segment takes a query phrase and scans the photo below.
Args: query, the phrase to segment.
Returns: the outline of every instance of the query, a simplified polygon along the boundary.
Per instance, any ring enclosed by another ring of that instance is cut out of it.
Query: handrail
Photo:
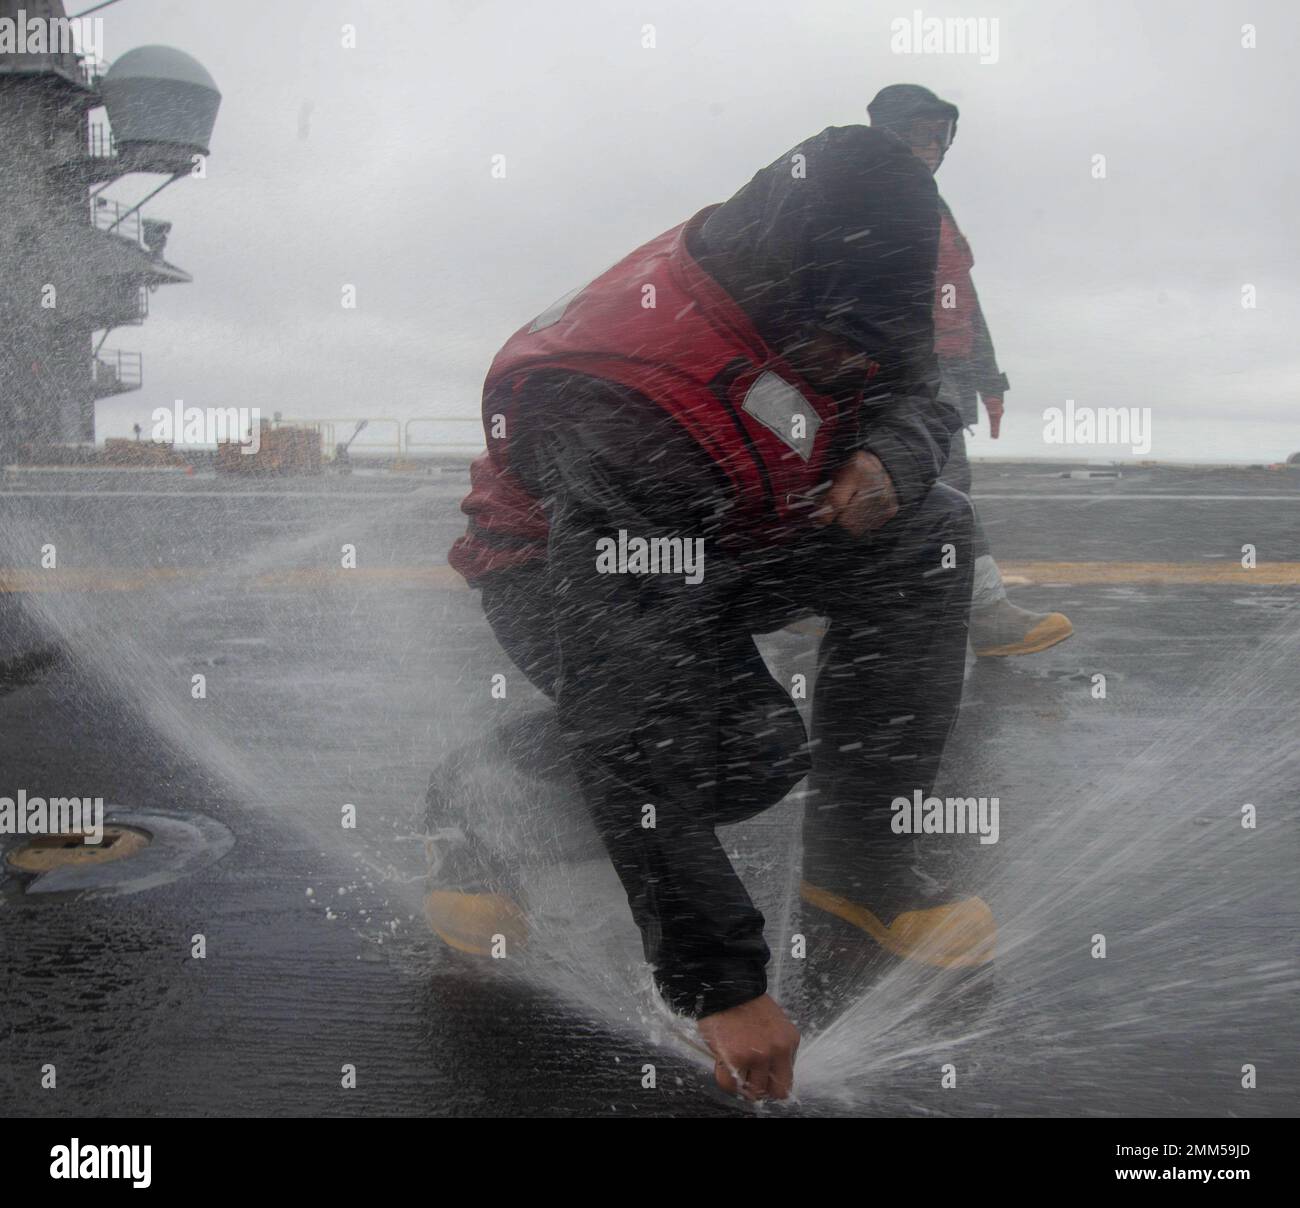
[[[60,51],[44,51],[6,52],[0,60],[0,74],[57,72],[91,90],[97,90],[99,82],[106,74],[109,66],[107,62],[74,50],[66,52]]]
[[[356,427],[363,419],[367,421],[366,428],[349,446],[349,451],[386,452],[398,457],[402,456],[402,441],[400,421],[394,417],[316,417],[311,419],[282,416],[272,424],[278,427],[302,427],[314,429],[318,432],[321,442],[322,453],[328,457],[333,457],[339,444],[347,442],[353,436]],[[393,440],[363,439],[378,425],[392,425]]]
[[[100,80],[106,75],[109,67],[108,62],[93,55],[84,54],[79,56],[79,73],[86,86],[96,90]]]
[[[332,458],[339,444],[348,441],[358,423],[366,419],[367,427],[349,447],[349,451],[365,454],[388,453],[399,458],[420,454],[426,456],[439,451],[454,453],[480,452],[485,442],[450,441],[435,439],[418,439],[412,435],[413,424],[481,424],[480,418],[463,416],[435,416],[415,417],[400,421],[394,417],[346,416],[290,417],[282,415],[271,423],[275,426],[308,428],[317,432],[325,455]],[[379,425],[392,425],[393,438],[378,440],[366,437]]]
[[[433,417],[419,417],[408,419],[403,428],[404,451],[409,456],[414,449],[461,451],[478,451],[484,447],[484,440],[469,443],[434,440],[416,441],[411,438],[411,425],[426,423],[468,423],[481,427],[481,417],[441,416]]]
[[[113,158],[116,154],[115,136],[110,126],[104,122],[96,122],[88,125],[88,156],[94,159]]]
[[[126,207],[120,202],[98,195],[91,198],[89,203],[92,225],[97,229],[126,238],[145,248],[141,216],[137,208],[133,213],[131,207]]]
[[[137,389],[142,383],[142,354],[138,352],[102,348],[94,354],[92,362],[92,382],[96,384],[111,384]]]

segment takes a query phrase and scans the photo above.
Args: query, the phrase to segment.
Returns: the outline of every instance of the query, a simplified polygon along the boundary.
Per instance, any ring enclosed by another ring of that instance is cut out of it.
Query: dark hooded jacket
[[[828,330],[867,354],[881,368],[864,391],[855,446],[876,453],[890,474],[902,503],[915,502],[931,488],[946,459],[951,432],[959,426],[949,406],[935,402],[940,377],[934,353],[933,306],[939,225],[938,198],[932,176],[899,140],[868,126],[829,127],[765,168],[702,224],[692,248],[698,261],[738,303],[770,345],[784,349],[815,330]]]
[[[663,366],[657,367],[623,298],[661,264],[667,237],[653,239],[556,309],[516,332],[495,359],[483,393],[489,451],[473,468],[471,493],[462,506],[470,517],[470,531],[452,548],[451,563],[473,583],[497,567],[515,566],[545,556],[545,519],[509,468],[512,457],[507,441],[493,440],[494,415],[545,411],[547,399],[528,385],[529,376],[553,382],[557,368],[589,382],[593,408],[607,404],[612,386],[701,421],[716,419],[701,405],[657,396],[692,367],[690,325],[697,324],[701,346],[724,330],[739,331],[725,309],[738,307],[759,339],[737,335],[735,354],[756,373],[770,367],[787,377],[790,370],[777,362],[816,331],[828,331],[867,355],[875,367],[860,393],[840,408],[846,422],[836,424],[838,452],[825,462],[828,474],[853,449],[867,449],[881,458],[903,507],[925,497],[942,469],[959,416],[939,401],[932,305],[939,224],[938,198],[931,176],[896,138],[866,126],[829,127],[763,169],[731,199],[685,224],[685,248],[670,253],[690,260],[676,277],[702,273],[710,287],[698,289],[659,349]],[[719,465],[734,466],[744,454],[724,440],[701,439]]]
[[[1008,379],[999,367],[991,338],[969,270],[973,257],[946,203],[941,200],[940,288],[949,283],[941,273],[955,259],[965,259],[956,284],[961,294],[963,337],[958,348],[945,347],[941,331],[938,349],[943,397],[958,407],[965,425],[974,425],[978,419],[978,396],[1000,395],[1010,388]],[[950,120],[955,138],[959,115],[958,107],[916,84],[894,84],[881,89],[867,107],[873,129],[889,131],[905,138],[911,122],[919,118],[934,118]],[[938,309],[935,313],[941,320],[944,316]]]

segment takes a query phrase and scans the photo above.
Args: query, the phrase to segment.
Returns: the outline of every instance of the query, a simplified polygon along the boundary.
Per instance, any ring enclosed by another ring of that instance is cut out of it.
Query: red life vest
[[[940,229],[936,276],[936,296],[934,309],[935,351],[939,358],[960,358],[970,355],[974,344],[974,319],[975,293],[970,271],[974,264],[970,246],[956,225],[946,205],[940,205]],[[949,308],[942,305],[946,286],[954,287],[953,305]]]
[[[755,538],[777,540],[808,520],[807,491],[829,477],[837,443],[853,411],[814,391],[764,342],[740,308],[690,256],[685,235],[715,207],[645,244],[568,299],[562,300],[509,339],[493,360],[482,394],[487,450],[471,467],[471,490],[461,507],[470,516],[470,531],[454,543],[449,563],[472,583],[486,573],[544,556],[548,528],[542,509],[510,471],[510,435],[517,429],[515,407],[526,397],[528,406],[544,405],[544,396],[527,396],[528,378],[538,371],[568,370],[625,386],[645,396],[673,416],[725,473],[737,505],[730,514],[736,527]]]

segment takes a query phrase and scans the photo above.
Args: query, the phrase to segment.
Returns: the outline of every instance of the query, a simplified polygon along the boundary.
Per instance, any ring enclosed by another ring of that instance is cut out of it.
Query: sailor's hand
[[[851,536],[859,538],[883,526],[897,514],[899,505],[891,478],[878,457],[868,452],[859,451],[836,471],[822,507],[812,515],[813,521],[821,526],[836,522]]]
[[[700,1034],[716,1059],[715,1076],[722,1090],[753,1100],[787,1098],[791,1089],[795,1056],[800,1040],[799,1033],[779,1005],[765,994],[738,1006],[703,1018],[698,1023]]]
[[[983,400],[989,418],[990,432],[991,439],[999,439],[1000,425],[1004,411],[1004,400],[999,394],[992,396],[984,396]]]

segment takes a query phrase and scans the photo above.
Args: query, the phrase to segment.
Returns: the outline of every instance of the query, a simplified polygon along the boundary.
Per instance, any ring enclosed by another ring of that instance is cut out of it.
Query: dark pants
[[[651,961],[661,967],[704,965],[682,979],[697,994],[697,976],[716,986],[745,977],[693,943],[692,923],[704,919],[713,937],[734,938],[750,959],[767,959],[747,917],[756,915],[712,829],[772,806],[811,771],[804,825],[804,880],[867,906],[886,920],[925,903],[914,900],[914,881],[897,874],[908,849],[890,829],[892,799],[930,792],[961,695],[971,568],[971,508],[965,496],[939,484],[921,505],[867,542],[854,542],[835,530],[811,530],[800,544],[744,559],[724,571],[725,591],[676,586],[656,602],[652,584],[595,573],[594,536],[610,522],[556,500],[547,563],[490,577],[482,591],[486,615],[505,652],[533,683],[555,701],[588,807],[625,885]],[[829,618],[816,673],[811,746],[791,700],[791,686],[772,679],[751,637],[809,612]],[[640,810],[649,801],[657,807],[657,825],[647,831]],[[956,567],[944,568],[944,545],[954,546]]]
[[[701,1016],[750,999],[765,989],[763,924],[714,830],[770,807],[810,774],[804,829],[804,879],[866,905],[887,919],[916,904],[897,872],[906,852],[890,828],[892,799],[931,789],[961,695],[971,579],[971,507],[967,497],[941,484],[864,542],[805,522],[787,541],[759,546],[732,542],[726,482],[680,427],[656,409],[572,380],[559,383],[512,438],[512,464],[532,496],[543,501],[550,527],[545,561],[488,576],[481,584],[486,618],[512,662],[556,704],[555,724],[581,795],[625,888],[660,987],[676,1009]],[[809,613],[829,618],[815,673],[812,742],[792,701],[792,685],[773,680],[752,638]],[[681,574],[600,573],[596,543],[623,530],[630,536],[704,539],[704,577],[694,584]]]
[[[940,480],[965,495],[970,495],[972,484],[972,472],[966,442],[965,429],[960,429],[953,434],[948,458],[942,471]],[[972,537],[972,559],[991,554],[990,547],[976,509]]]

